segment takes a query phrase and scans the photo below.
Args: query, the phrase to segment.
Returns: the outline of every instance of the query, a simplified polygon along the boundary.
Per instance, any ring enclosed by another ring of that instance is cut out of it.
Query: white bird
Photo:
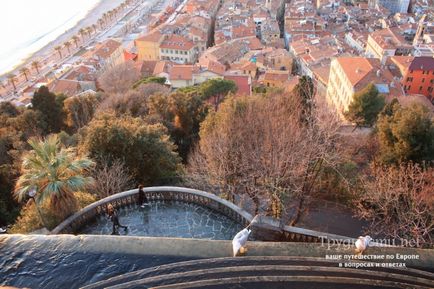
[[[2,228],[0,228],[0,234],[6,233],[7,230]]]
[[[361,255],[366,248],[368,247],[370,243],[373,239],[369,236],[368,235],[366,236],[359,236],[359,237],[355,243],[356,248],[355,252],[357,253],[355,254]]]
[[[236,234],[232,242],[233,246],[233,256],[235,257],[241,249],[242,250],[244,251],[245,249],[244,247],[247,242],[249,236],[251,232],[247,227]]]

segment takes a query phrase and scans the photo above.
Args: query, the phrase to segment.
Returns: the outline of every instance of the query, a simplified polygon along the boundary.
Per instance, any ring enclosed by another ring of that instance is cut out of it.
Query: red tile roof
[[[196,66],[192,65],[174,65],[171,69],[169,75],[169,77],[171,81],[176,80],[192,80],[193,76],[192,78],[193,73],[194,73],[198,72],[198,68]]]
[[[249,75],[225,74],[224,79],[234,81],[237,86],[238,90],[237,89],[237,94],[244,95],[250,95],[251,93],[251,80]]]
[[[163,40],[159,47],[162,49],[170,49],[185,50],[189,50],[193,48],[194,47],[194,43],[192,41],[185,37],[178,35],[172,34]]]

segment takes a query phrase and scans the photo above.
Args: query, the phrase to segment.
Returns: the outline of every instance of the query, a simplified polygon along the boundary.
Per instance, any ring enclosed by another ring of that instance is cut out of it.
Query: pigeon
[[[361,255],[366,248],[368,247],[370,243],[373,239],[369,236],[368,235],[366,236],[360,236],[355,243],[356,248],[355,251],[357,255]]]
[[[236,234],[232,242],[233,246],[233,256],[236,257],[236,256],[240,251],[240,253],[244,253],[246,249],[244,247],[247,242],[249,236],[251,232],[247,227]]]

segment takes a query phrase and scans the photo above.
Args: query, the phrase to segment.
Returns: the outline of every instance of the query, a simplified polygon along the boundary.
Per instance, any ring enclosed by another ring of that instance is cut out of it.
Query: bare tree
[[[200,145],[190,160],[189,175],[191,179],[206,178],[198,183],[209,183],[227,192],[229,198],[232,202],[238,195],[248,195],[254,204],[253,210],[257,213],[262,203],[266,205],[270,214],[294,225],[300,219],[307,196],[313,195],[313,188],[323,164],[334,166],[339,155],[335,145],[337,137],[337,126],[328,118],[325,122],[322,116],[312,113],[312,120],[307,123],[305,114],[300,103],[294,95],[277,92],[270,95],[245,98],[230,98],[221,105],[218,112],[212,113],[202,124]]]
[[[132,87],[133,83],[137,81],[141,77],[138,71],[135,67],[133,61],[128,61],[121,64],[119,64],[104,72],[98,80],[103,90],[108,93],[124,93]]]
[[[107,94],[105,99],[102,102],[98,109],[101,111],[111,110],[119,114],[123,114],[128,113],[134,116],[142,116],[146,114],[148,110],[147,107],[147,101],[150,96],[154,94],[162,94],[164,95],[169,94],[170,90],[166,87],[162,85],[154,83],[150,83],[148,84],[143,84],[135,89],[129,89],[128,91],[121,93],[115,93]]]
[[[92,176],[95,180],[95,183],[92,189],[93,193],[97,195],[98,197],[103,198],[132,188],[134,184],[133,178],[129,173],[123,162],[119,160],[115,160],[114,162],[110,163],[107,161],[103,161],[102,164],[95,168],[92,172]]]
[[[434,169],[422,167],[416,164],[403,164],[398,167],[388,167],[374,166],[370,174],[364,178],[363,182],[364,186],[364,190],[357,200],[358,216],[370,221],[369,234],[376,234],[400,240],[416,240],[413,245],[417,244],[421,246],[433,244],[434,236]],[[406,241],[400,242],[405,245]]]

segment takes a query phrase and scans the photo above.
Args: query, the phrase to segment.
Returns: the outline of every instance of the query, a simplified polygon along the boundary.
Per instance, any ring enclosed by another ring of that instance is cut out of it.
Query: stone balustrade
[[[230,218],[236,222],[245,226],[249,224],[252,219],[252,215],[230,202],[220,198],[215,195],[205,192],[187,188],[163,186],[161,187],[148,187],[143,189],[148,200],[151,201],[178,201],[197,204],[214,210]],[[91,204],[69,217],[50,232],[53,234],[63,234],[67,233],[72,234],[78,232],[78,230],[95,217],[106,213],[107,205],[111,204],[116,208],[127,206],[138,202],[138,189],[134,189],[109,196]]]
[[[220,198],[213,194],[198,190],[180,187],[162,186],[160,187],[148,187],[143,189],[148,200],[151,201],[178,201],[197,204],[214,210],[230,218],[241,225],[246,226],[253,220],[253,216],[244,210],[230,202]],[[298,242],[340,242],[344,241],[353,243],[355,239],[347,237],[310,230],[296,227],[286,226],[282,226],[279,221],[270,217],[263,216],[259,216],[252,225],[253,236],[255,240],[267,241]],[[134,189],[109,196],[91,204],[68,218],[51,231],[51,234],[75,234],[87,223],[98,216],[106,213],[107,204],[111,204],[116,208],[127,206],[137,203],[138,195],[138,189]]]

